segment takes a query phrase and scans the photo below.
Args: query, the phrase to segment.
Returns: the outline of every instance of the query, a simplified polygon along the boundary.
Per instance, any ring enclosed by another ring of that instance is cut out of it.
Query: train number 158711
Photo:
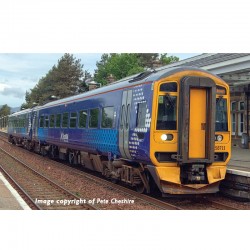
[[[215,150],[225,150],[227,148],[224,146],[215,146]]]

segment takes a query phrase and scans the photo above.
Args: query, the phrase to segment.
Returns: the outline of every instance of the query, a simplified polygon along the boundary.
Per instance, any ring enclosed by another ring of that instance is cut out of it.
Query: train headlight
[[[223,140],[223,136],[221,135],[216,135],[215,137],[215,141],[221,142]]]
[[[165,141],[172,141],[173,139],[173,135],[171,134],[162,134],[161,137],[162,140]]]

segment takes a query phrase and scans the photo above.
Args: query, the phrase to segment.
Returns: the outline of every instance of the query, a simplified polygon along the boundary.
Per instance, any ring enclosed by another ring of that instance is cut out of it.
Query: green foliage
[[[10,114],[11,110],[11,108],[6,104],[4,105],[0,108],[0,117],[6,116]]]
[[[179,60],[179,58],[175,56],[167,56],[167,53],[162,54],[160,56],[160,60],[163,65],[169,64],[171,63],[178,62]]]
[[[97,69],[95,73],[95,81],[104,85],[108,84],[110,82],[109,79],[110,75],[114,80],[118,80],[125,77],[133,74],[138,73],[143,71],[143,67],[141,66],[137,56],[136,55],[136,54],[127,53],[119,54],[114,53],[112,54],[103,54],[100,62],[97,62]]]
[[[41,78],[34,88],[27,92],[25,97],[26,103],[21,106],[25,108],[32,107],[35,105],[41,105],[47,102],[54,100],[52,96],[56,97],[57,99],[66,97],[81,93],[86,91],[86,86],[85,81],[90,75],[90,73],[86,71],[83,71],[83,66],[80,59],[76,59],[72,54],[65,53],[58,61],[57,65],[52,67],[46,75],[46,76]]]
[[[154,64],[158,59],[159,54],[157,53],[138,53],[136,54],[140,62],[140,65],[145,68],[153,68]]]
[[[167,56],[167,53],[163,54],[153,53],[123,53],[119,54],[115,53],[110,54],[103,54],[100,61],[96,63],[97,68],[95,71],[95,78],[94,76],[95,81],[104,85],[131,75],[143,72],[149,68],[153,68],[165,65],[174,62],[178,61],[180,58],[172,56]]]

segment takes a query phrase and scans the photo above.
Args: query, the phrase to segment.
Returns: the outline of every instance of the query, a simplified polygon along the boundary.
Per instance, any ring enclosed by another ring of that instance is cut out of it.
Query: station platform
[[[0,171],[0,210],[31,210],[24,200],[21,197],[17,192],[9,183],[2,174]]]
[[[232,197],[246,201],[250,202],[250,149],[241,149],[243,148],[233,146],[232,149],[232,154],[231,159],[227,167],[227,171],[226,175],[225,180],[222,181],[220,185],[220,192],[231,197]]]
[[[234,147],[233,145],[232,150],[232,155],[228,165],[228,169],[227,171],[228,173],[245,172],[249,173],[249,178],[250,176],[250,149],[243,149],[239,147]]]

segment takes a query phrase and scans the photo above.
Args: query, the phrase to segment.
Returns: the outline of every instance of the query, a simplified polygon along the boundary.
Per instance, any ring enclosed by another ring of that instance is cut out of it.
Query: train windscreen
[[[221,97],[216,99],[216,118],[215,131],[228,131],[228,127],[227,110],[227,100]]]
[[[156,129],[159,130],[176,130],[177,128],[177,97],[175,96],[166,95],[162,96],[162,95],[158,97],[158,109],[157,124]]]

